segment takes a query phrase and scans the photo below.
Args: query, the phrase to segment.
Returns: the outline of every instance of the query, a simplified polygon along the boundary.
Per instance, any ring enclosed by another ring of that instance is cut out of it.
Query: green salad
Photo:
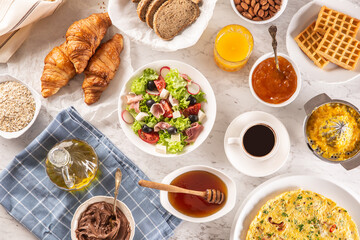
[[[144,70],[141,76],[133,80],[130,91],[126,96],[127,103],[126,108],[122,113],[122,117],[125,122],[132,125],[131,128],[142,140],[150,144],[156,144],[156,151],[164,154],[169,153],[174,154],[182,152],[186,145],[194,143],[204,127],[202,123],[206,115],[202,109],[201,103],[206,101],[205,94],[199,85],[188,76],[180,73],[177,69],[171,69],[165,66],[161,68],[159,73],[150,68]]]

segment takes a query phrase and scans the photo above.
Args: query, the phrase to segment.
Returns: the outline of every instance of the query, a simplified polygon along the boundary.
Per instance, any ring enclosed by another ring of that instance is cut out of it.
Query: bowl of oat
[[[23,82],[11,76],[7,75],[0,75],[0,136],[4,138],[9,139],[16,138],[20,136],[28,130],[34,122],[38,115],[41,108],[41,102],[40,97],[35,90]]]
[[[265,24],[273,21],[279,17],[284,11],[287,5],[288,0],[230,0],[231,5],[236,14],[244,20],[250,23],[257,24]]]

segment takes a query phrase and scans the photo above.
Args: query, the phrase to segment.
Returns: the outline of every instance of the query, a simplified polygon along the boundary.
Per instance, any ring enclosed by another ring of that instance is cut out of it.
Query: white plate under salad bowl
[[[194,150],[202,144],[208,136],[211,131],[215,121],[216,115],[216,100],[215,95],[210,84],[203,74],[193,67],[183,62],[172,60],[160,60],[145,65],[136,70],[124,85],[119,96],[118,113],[120,123],[121,127],[130,141],[141,150],[152,155],[160,157],[177,157],[189,153]],[[174,68],[178,69],[181,74],[186,74],[195,82],[200,85],[201,89],[206,95],[206,102],[202,103],[202,109],[205,113],[206,117],[203,123],[204,129],[200,134],[194,143],[184,147],[183,151],[177,154],[163,154],[156,151],[156,146],[145,142],[136,134],[135,134],[131,128],[132,125],[124,122],[121,116],[122,111],[126,109],[126,103],[124,96],[130,92],[130,88],[133,80],[142,75],[143,71],[148,68],[152,68],[159,73],[161,68],[167,66],[172,69]]]
[[[360,64],[357,64],[356,70],[351,71],[344,69],[332,63],[330,63],[322,69],[318,68],[302,51],[298,46],[294,39],[299,34],[308,26],[317,19],[318,14],[322,6],[326,6],[335,10],[342,12],[351,16],[359,18],[360,7],[359,5],[355,5],[345,0],[314,0],[305,5],[297,11],[297,12],[293,17],[288,27],[286,35],[286,42],[287,50],[290,56],[295,62],[301,70],[301,73],[308,79],[319,81],[331,84],[338,84],[352,80],[360,76]],[[358,33],[357,38],[358,40],[360,33]]]
[[[241,114],[232,121],[226,131],[224,139],[224,147],[227,158],[233,166],[235,168],[243,174],[254,177],[262,177],[267,176],[276,172],[284,165],[288,158],[290,151],[290,139],[286,127],[281,122],[281,121],[274,116],[268,113],[260,111],[252,111]],[[261,122],[269,122],[278,136],[279,146],[274,155],[268,159],[263,161],[257,161],[249,157],[241,147],[237,144],[228,144],[228,138],[238,137],[243,129],[251,123],[260,121]]]
[[[308,175],[283,175],[271,179],[260,185],[248,195],[236,213],[231,230],[230,240],[241,240],[246,239],[247,231],[252,221],[260,209],[267,201],[284,192],[299,189],[309,190],[320,194],[336,202],[341,207],[347,210],[359,228],[360,224],[360,199],[358,195],[348,188],[325,177]]]

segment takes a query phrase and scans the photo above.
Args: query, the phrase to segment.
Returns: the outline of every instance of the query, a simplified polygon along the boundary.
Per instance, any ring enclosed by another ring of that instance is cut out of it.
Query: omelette
[[[300,190],[286,192],[268,201],[260,210],[250,225],[247,235],[246,240],[283,240],[287,239],[296,240],[323,240],[327,239],[346,240],[359,240],[359,234],[355,223],[347,211],[339,206],[331,200],[319,194],[310,191],[298,189]]]

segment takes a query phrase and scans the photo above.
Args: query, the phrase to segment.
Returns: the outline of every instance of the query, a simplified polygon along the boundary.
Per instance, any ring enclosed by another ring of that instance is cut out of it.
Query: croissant
[[[120,63],[120,56],[119,56],[123,49],[123,36],[120,34],[116,34],[113,38],[106,42],[101,45],[94,55],[90,60],[88,65],[85,71],[85,78],[82,87],[84,92],[85,98],[85,102],[89,105],[93,104],[99,100],[103,91],[107,88],[111,81],[114,77]]]
[[[86,18],[75,22],[69,27],[66,33],[67,53],[71,61],[74,65],[77,73],[82,73],[86,67],[90,58],[95,52],[100,43],[104,36],[108,28],[112,24],[110,19],[108,13],[100,13],[96,14],[93,14]]]
[[[52,49],[46,57],[43,63],[45,63],[43,73],[41,77],[41,92],[43,97],[46,98],[53,95],[58,92],[60,88],[66,85],[70,79],[74,77],[76,73],[73,63],[70,60],[67,54],[66,49],[66,43],[64,43]]]

